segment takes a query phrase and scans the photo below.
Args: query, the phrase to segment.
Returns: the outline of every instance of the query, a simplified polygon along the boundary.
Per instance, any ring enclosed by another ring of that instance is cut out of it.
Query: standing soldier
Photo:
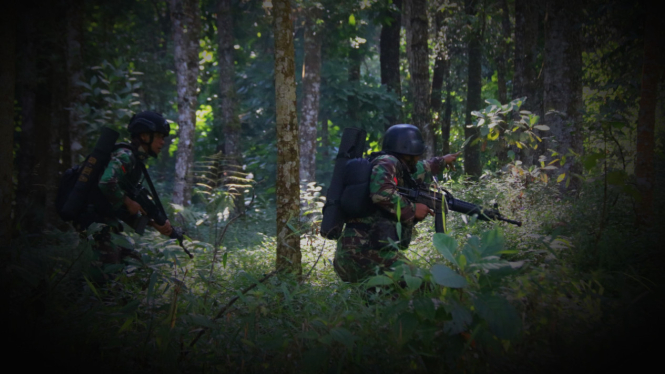
[[[417,127],[407,124],[391,126],[385,133],[381,152],[373,154],[370,158],[372,169],[369,186],[371,200],[376,208],[372,214],[366,217],[347,220],[335,254],[334,267],[336,272],[344,282],[359,282],[369,276],[388,270],[398,261],[406,260],[396,247],[403,250],[410,245],[413,226],[424,219],[427,215],[433,213],[426,205],[412,202],[398,193],[397,186],[412,188],[432,175],[436,174],[455,161],[459,153],[419,161],[425,150],[425,145],[420,131]],[[401,241],[397,231],[397,222],[401,222]]]

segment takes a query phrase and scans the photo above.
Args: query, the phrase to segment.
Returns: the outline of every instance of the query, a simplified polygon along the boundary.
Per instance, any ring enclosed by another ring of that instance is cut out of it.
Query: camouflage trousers
[[[141,261],[139,253],[132,249],[118,246],[112,243],[111,233],[117,233],[120,231],[113,227],[107,226],[97,233],[93,235],[94,242],[93,249],[93,257],[91,263],[91,278],[95,283],[102,284],[114,277],[116,270],[108,270],[113,269],[112,265],[122,265],[127,258],[133,258]]]
[[[376,250],[363,247],[348,245],[346,238],[342,238],[338,243],[333,265],[336,273],[343,281],[354,283],[361,282],[367,278],[377,274],[381,274],[385,271],[389,270],[399,262],[408,262],[405,256],[398,251],[393,249]]]

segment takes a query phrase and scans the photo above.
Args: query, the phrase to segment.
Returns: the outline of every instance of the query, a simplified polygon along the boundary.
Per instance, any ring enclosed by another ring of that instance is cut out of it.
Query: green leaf
[[[626,175],[624,171],[620,170],[616,170],[607,173],[607,182],[612,185],[620,185],[624,184],[626,177]]]
[[[418,326],[418,320],[414,313],[403,313],[398,319],[393,327],[395,335],[398,339],[401,338],[399,343],[404,343],[408,341],[411,337],[415,331]]]
[[[353,341],[357,339],[356,337],[351,334],[348,330],[344,328],[338,327],[339,328],[334,328],[330,330],[330,334],[333,339],[334,340],[344,345],[350,350],[353,346]]]
[[[521,328],[521,320],[515,308],[503,297],[495,295],[481,295],[473,301],[473,303],[476,311],[480,317],[487,321],[490,329],[498,338],[507,340],[515,338],[518,335]]]
[[[356,24],[356,20],[354,15],[352,13],[349,17],[348,22],[350,25],[355,26]]]
[[[412,276],[407,274],[404,274],[404,279],[406,283],[409,290],[415,291],[415,290],[419,289],[422,283],[422,279],[417,277]]]
[[[497,227],[492,230],[486,231],[481,234],[481,245],[480,249],[481,257],[494,256],[503,249],[504,243],[504,239],[501,233]]]
[[[465,268],[467,264],[467,259],[465,255],[464,254],[460,254],[459,258],[458,256],[458,261],[460,269],[461,270],[463,271]]]
[[[134,240],[129,237],[124,235],[112,233],[110,233],[111,237],[111,242],[115,245],[125,248],[132,249],[134,248]]]
[[[458,263],[455,259],[453,255],[457,248],[458,244],[456,240],[452,237],[444,233],[436,233],[433,237],[433,241],[434,245],[438,251],[445,259],[449,261],[453,264],[459,267]]]
[[[415,313],[423,319],[427,319],[432,320],[435,318],[436,312],[432,299],[428,297],[418,297],[413,302],[413,306]]]
[[[546,125],[534,125],[533,128],[543,131],[549,131],[550,129],[550,127]]]
[[[436,264],[432,267],[431,272],[435,282],[440,285],[445,287],[456,288],[462,288],[467,286],[468,284],[465,278],[461,276],[448,267],[444,265],[440,264]]]
[[[485,102],[491,105],[501,106],[501,104],[498,100],[494,99],[489,99],[485,100]]]
[[[382,275],[372,276],[367,282],[366,285],[367,288],[377,286],[389,285],[394,284],[392,280],[386,276]]]
[[[216,326],[214,322],[208,318],[202,315],[189,314],[189,318],[193,324],[200,326],[211,328],[213,328]]]
[[[556,183],[559,183],[564,180],[564,179],[566,175],[566,173],[563,173],[558,176],[556,181],[558,182]]]
[[[447,334],[451,335],[455,335],[460,333],[466,331],[468,327],[472,322],[472,315],[470,311],[465,307],[456,302],[446,305],[445,308],[446,312],[450,313],[452,317],[452,320],[448,321],[444,324],[444,330]]]

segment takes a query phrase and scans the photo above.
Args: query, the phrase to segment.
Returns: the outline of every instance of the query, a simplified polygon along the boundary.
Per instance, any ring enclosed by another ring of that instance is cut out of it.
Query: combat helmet
[[[133,138],[139,139],[143,144],[150,145],[153,141],[154,133],[162,133],[165,137],[169,135],[170,129],[170,125],[163,116],[159,113],[151,111],[146,111],[133,115],[130,120],[128,126],[128,130]],[[150,140],[147,142],[140,140],[139,135],[143,133],[150,133]],[[148,154],[153,157],[157,157],[157,155],[148,146]]]
[[[398,124],[390,127],[385,133],[382,146],[382,151],[401,154],[418,156],[423,154],[425,150],[425,146],[421,132],[417,127],[409,124]]]

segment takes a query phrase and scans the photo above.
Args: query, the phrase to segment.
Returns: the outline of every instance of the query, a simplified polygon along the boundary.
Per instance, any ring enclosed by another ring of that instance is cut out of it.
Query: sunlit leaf
[[[387,285],[391,285],[393,282],[391,279],[386,276],[382,275],[372,276],[367,282],[366,285],[367,288],[371,287]]]
[[[453,264],[459,267],[458,263],[452,254],[456,251],[458,245],[457,241],[452,237],[444,233],[436,233],[433,237],[433,242],[438,252],[442,254],[445,259],[449,261]]]
[[[564,180],[565,176],[566,178],[566,173],[564,173],[560,174],[557,178],[557,183],[559,183]]]

